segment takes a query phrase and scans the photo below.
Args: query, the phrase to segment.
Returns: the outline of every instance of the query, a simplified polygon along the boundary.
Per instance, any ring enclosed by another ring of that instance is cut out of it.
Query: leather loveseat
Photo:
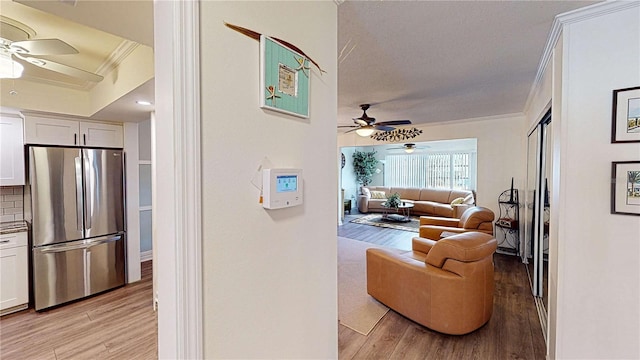
[[[419,238],[413,238],[413,251],[405,251],[394,249],[377,249],[371,248],[367,250],[367,290],[370,295],[395,311],[420,324],[441,333],[459,335],[474,331],[489,321],[493,311],[494,275],[493,254],[497,247],[497,240],[488,234],[474,232],[455,235],[438,241]]]
[[[415,203],[411,210],[411,214],[420,215],[427,215],[454,218],[460,218],[464,211],[475,204],[475,194],[470,190],[458,190],[444,189],[371,186],[361,187],[362,194],[358,196],[358,209],[360,213],[378,212],[382,212],[386,209],[382,206],[387,197],[395,193],[399,194],[402,201]]]
[[[485,233],[493,236],[493,222],[495,215],[492,210],[483,207],[475,206],[468,209],[464,212],[459,220],[450,218],[440,217],[420,216],[420,226],[419,231],[420,237],[435,240],[439,240],[442,236],[442,232],[453,233],[460,233],[472,231]]]

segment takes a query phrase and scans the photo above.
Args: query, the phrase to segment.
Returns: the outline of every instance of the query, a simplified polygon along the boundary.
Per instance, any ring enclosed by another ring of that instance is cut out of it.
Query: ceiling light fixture
[[[408,147],[404,149],[405,152],[411,154],[409,153],[413,153],[415,150],[416,149],[412,147]]]
[[[140,105],[148,106],[152,105],[152,103],[148,101],[143,100],[139,100],[135,102]]]
[[[24,69],[23,65],[22,65],[11,58],[11,54],[4,51],[0,51],[0,78],[20,78]]]
[[[355,131],[359,136],[364,137],[370,136],[374,131],[374,128],[370,125],[365,125],[367,126],[363,126]]]

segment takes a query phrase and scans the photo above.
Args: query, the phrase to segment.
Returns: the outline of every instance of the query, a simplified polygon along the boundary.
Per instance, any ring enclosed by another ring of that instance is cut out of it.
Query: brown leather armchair
[[[493,310],[494,277],[493,254],[497,247],[497,240],[490,235],[476,232],[470,232],[451,236],[439,241],[419,238],[413,238],[413,251],[367,248],[367,290],[370,295],[395,311],[424,326],[444,334],[461,335],[474,331],[489,321]]]
[[[440,240],[442,232],[459,233],[472,231],[485,233],[493,236],[493,222],[495,215],[491,209],[476,206],[468,209],[463,213],[461,218],[457,219],[438,217],[420,216],[420,227],[419,231],[420,237],[435,240]]]

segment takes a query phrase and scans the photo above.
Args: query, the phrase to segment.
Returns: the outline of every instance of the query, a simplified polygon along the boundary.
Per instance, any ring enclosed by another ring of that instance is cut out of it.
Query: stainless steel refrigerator
[[[124,184],[124,154],[122,150],[31,146],[27,149],[29,153],[29,185],[32,225],[32,280],[35,309],[40,310],[108,290],[125,284],[125,235]]]

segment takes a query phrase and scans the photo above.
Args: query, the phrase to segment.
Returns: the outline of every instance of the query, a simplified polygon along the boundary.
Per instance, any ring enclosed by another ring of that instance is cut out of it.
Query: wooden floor
[[[350,221],[359,217],[364,216],[359,214],[353,214],[351,215],[346,215],[342,226],[338,226],[338,236],[364,241],[380,245],[407,250],[411,250],[411,242],[412,238],[418,236],[418,233],[388,228],[378,227],[364,224],[350,223]]]
[[[98,296],[40,313],[28,310],[0,318],[0,359],[157,359],[157,317],[152,308],[151,261],[143,263],[141,281]],[[493,316],[487,324],[476,332],[463,336],[449,336],[432,331],[413,322],[390,310],[369,335],[364,336],[339,324],[339,359],[545,359],[545,345],[524,265],[512,256],[495,254],[494,258],[496,285]],[[410,249],[411,239],[416,233],[351,223],[349,214],[344,225],[338,227],[338,235],[404,249]]]
[[[367,337],[339,324],[339,359],[501,359],[545,359],[546,348],[525,266],[514,256],[494,254],[496,284],[494,298],[494,311],[491,319],[485,326],[470,334],[462,336],[445,335],[428,329],[392,311],[388,312]],[[354,217],[348,215],[343,225],[338,227],[338,235],[360,240],[366,240],[381,245],[409,249],[411,239],[416,233],[357,224],[347,222]]]
[[[152,261],[142,262],[142,280],[100,295],[46,311],[38,313],[32,309],[4,316],[0,320],[0,359],[57,359],[157,359],[157,316],[152,307]]]

